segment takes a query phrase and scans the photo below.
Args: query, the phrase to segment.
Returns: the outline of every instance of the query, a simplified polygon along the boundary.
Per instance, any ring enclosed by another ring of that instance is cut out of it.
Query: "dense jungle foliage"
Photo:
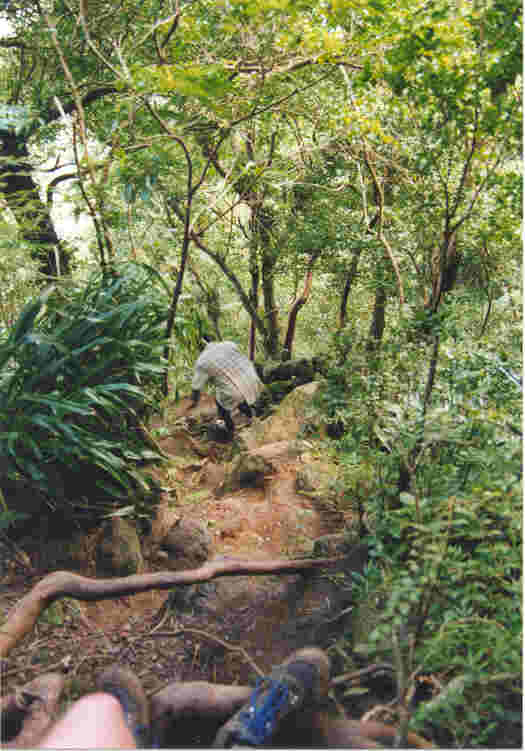
[[[55,509],[69,506],[72,487],[92,478],[84,503],[131,503],[145,481],[138,468],[155,454],[144,423],[163,395],[185,393],[202,331],[238,341],[256,361],[277,362],[297,357],[319,358],[321,387],[312,423],[330,426],[321,448],[345,468],[340,500],[362,516],[373,556],[366,572],[351,583],[357,598],[375,592],[384,605],[381,621],[364,646],[370,661],[392,660],[397,668],[398,710],[404,722],[447,747],[521,746],[522,307],[521,270],[521,5],[515,0],[406,0],[393,4],[378,0],[178,0],[45,0],[13,0],[3,5],[0,45],[0,460],[4,482],[0,529],[8,529],[19,513],[9,502],[8,483],[23,479]],[[414,693],[435,680],[446,687],[435,701],[414,702]]]

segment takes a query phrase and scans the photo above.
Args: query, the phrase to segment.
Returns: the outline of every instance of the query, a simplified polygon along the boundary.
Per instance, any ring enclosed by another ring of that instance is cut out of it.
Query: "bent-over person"
[[[263,385],[258,376],[252,363],[238,348],[236,343],[229,341],[209,342],[196,361],[192,383],[192,402],[190,409],[196,406],[200,398],[200,392],[208,381],[215,385],[215,394],[218,413],[224,422],[226,429],[225,441],[232,441],[234,433],[234,425],[231,414],[236,407],[247,417],[252,418],[252,406],[257,399]]]

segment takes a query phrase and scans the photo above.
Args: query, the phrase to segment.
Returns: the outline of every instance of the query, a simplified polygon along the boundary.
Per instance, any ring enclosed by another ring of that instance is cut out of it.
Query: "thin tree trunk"
[[[226,277],[232,284],[236,291],[238,296],[260,335],[265,342],[267,333],[263,321],[259,315],[257,310],[253,307],[250,297],[244,290],[239,279],[234,272],[226,263],[224,259],[220,254],[213,251],[203,243],[199,236],[193,233],[190,238],[197,246],[202,251],[217,264]]]
[[[338,326],[339,330],[343,329],[346,323],[347,307],[349,297],[352,285],[357,277],[357,271],[362,249],[360,248],[354,251],[354,253],[349,271],[346,278],[341,298],[339,312],[339,321]]]
[[[256,311],[258,308],[259,284],[259,272],[256,255],[256,248],[253,244],[250,250],[250,265],[251,285],[250,298],[251,304]],[[253,361],[255,359],[256,341],[256,325],[254,320],[252,318],[250,326],[249,359]]]
[[[266,255],[262,265],[262,286],[265,309],[265,316],[267,333],[266,334],[265,347],[269,356],[273,358],[278,358],[279,350],[279,328],[276,301],[275,302],[274,267],[274,262]]]
[[[384,284],[380,283],[376,289],[373,314],[366,347],[368,352],[375,352],[379,349],[385,328],[385,321],[387,302],[387,296]]]
[[[278,316],[275,294],[274,274],[278,254],[272,243],[271,231],[275,220],[272,209],[260,207],[254,217],[254,228],[258,235],[261,252],[261,277],[267,333],[266,344],[267,351],[270,356],[276,358],[279,352],[279,340],[280,336]]]
[[[289,314],[287,331],[285,339],[282,361],[290,360],[292,355],[292,350],[296,327],[297,316],[300,308],[304,306],[308,300],[311,290],[313,279],[313,266],[321,251],[317,250],[311,257],[309,261],[302,294],[297,297],[293,304]]]
[[[174,289],[166,327],[166,344],[164,348],[164,358],[168,363],[170,347],[169,343],[172,333],[179,300],[182,288],[185,270],[187,262],[190,242],[190,237],[186,227],[185,229],[181,253],[181,260]],[[166,397],[168,393],[168,369],[166,366],[163,379],[163,393]]]
[[[446,228],[442,242],[432,259],[432,293],[427,307],[434,313],[437,311],[443,295],[453,289],[455,285],[461,260],[461,258],[457,250],[457,234],[454,230],[452,233]]]

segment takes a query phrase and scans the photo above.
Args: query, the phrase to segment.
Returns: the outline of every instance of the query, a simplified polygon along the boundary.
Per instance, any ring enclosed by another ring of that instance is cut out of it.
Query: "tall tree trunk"
[[[216,287],[212,287],[201,277],[196,268],[195,264],[191,263],[190,257],[188,258],[187,265],[191,272],[195,281],[203,295],[208,317],[212,323],[217,340],[221,340],[222,336],[220,328],[221,308],[221,302],[219,294]]]
[[[164,357],[167,363],[169,359],[170,345],[169,343],[173,329],[175,319],[179,300],[181,294],[185,270],[188,256],[190,241],[189,233],[185,232],[181,254],[181,261],[177,276],[176,284],[173,291],[172,300],[168,316],[166,327],[166,339],[167,343],[164,349]],[[168,367],[166,367],[163,379],[163,393],[166,397],[169,389],[168,378]]]
[[[31,176],[31,165],[25,160],[29,156],[26,143],[12,134],[2,131],[0,135],[1,146],[0,151],[1,160],[0,173],[0,191],[3,195],[17,222],[22,236],[32,247],[31,255],[38,263],[40,273],[46,277],[55,277],[70,273],[69,257],[62,246],[56,233],[48,208],[41,200],[38,186]]]
[[[344,286],[341,298],[339,312],[339,329],[341,330],[345,325],[346,321],[347,305],[351,288],[357,276],[358,266],[362,250],[362,248],[357,248],[354,251],[350,267]],[[380,211],[378,210],[377,212],[367,225],[366,232],[371,235],[372,230],[378,222],[380,217]]]
[[[279,356],[279,344],[280,334],[278,316],[275,294],[275,285],[274,281],[275,267],[278,256],[277,251],[272,242],[272,229],[275,222],[274,210],[260,205],[253,217],[253,226],[258,237],[261,256],[261,282],[264,302],[265,318],[267,332],[265,345],[269,356],[275,358]]]
[[[55,231],[48,207],[41,201],[38,186],[31,177],[32,167],[28,161],[27,134],[16,135],[12,130],[0,130],[0,191],[14,215],[23,237],[33,246],[32,256],[38,261],[40,272],[46,277],[53,277],[70,274],[70,260]],[[63,102],[60,108],[50,105],[41,109],[39,113],[39,121],[48,124],[56,121],[64,114],[71,114],[76,111],[77,102],[73,98]],[[101,86],[89,91],[82,96],[81,103],[85,107],[116,91],[115,86]],[[31,125],[31,134],[38,130],[39,125],[35,120]]]
[[[258,310],[259,282],[259,270],[257,262],[257,252],[256,245],[252,244],[250,251],[250,270],[251,280],[250,301],[254,309]],[[256,325],[254,320],[252,318],[250,328],[249,357],[252,362],[255,358],[256,342]]]
[[[188,152],[184,144],[182,143],[184,152],[186,156],[188,169],[188,193],[185,208],[181,210],[176,201],[172,201],[171,206],[167,203],[168,214],[168,218],[170,209],[174,210],[183,224],[183,235],[180,264],[170,306],[166,327],[166,344],[164,348],[164,357],[167,364],[169,360],[170,346],[170,340],[172,333],[179,300],[181,294],[186,267],[188,261],[190,244],[192,240],[191,229],[191,223],[192,201],[194,192],[191,186],[192,176],[192,163]],[[163,395],[167,396],[169,387],[168,380],[168,366],[166,365],[163,381]]]
[[[453,231],[445,230],[443,239],[439,248],[437,248],[432,258],[432,290],[430,298],[426,307],[433,313],[437,311],[443,294],[450,291],[454,288],[457,278],[459,268],[461,261],[461,257],[457,250],[457,232]]]
[[[252,245],[250,261],[250,269],[252,280],[252,288],[250,294],[250,302],[254,303],[254,285],[259,283],[259,273],[258,269],[260,263],[260,277],[264,306],[264,345],[267,356],[277,359],[279,351],[279,327],[275,294],[274,276],[277,253],[272,243],[272,229],[275,222],[275,218],[273,210],[263,205],[263,198],[254,192],[244,197],[249,204],[251,209],[250,227],[252,234]]]
[[[374,307],[367,344],[367,351],[372,352],[376,352],[379,348],[384,333],[387,302],[387,296],[384,284],[380,283],[376,289]]]
[[[201,238],[197,234],[192,233],[190,238],[195,245],[217,264],[228,280],[230,281],[243,305],[244,308],[249,315],[256,328],[259,332],[263,340],[266,341],[266,329],[263,321],[257,310],[253,306],[249,295],[244,290],[240,280],[232,269],[226,263],[223,257],[204,244]]]
[[[343,329],[346,323],[347,306],[351,288],[357,276],[358,265],[361,254],[362,248],[358,248],[354,252],[350,268],[347,275],[343,289],[340,302],[338,326],[339,330]]]
[[[313,279],[313,267],[321,251],[317,250],[312,255],[309,261],[305,279],[303,291],[301,295],[297,296],[290,310],[288,321],[288,326],[283,349],[283,361],[291,359],[293,343],[295,334],[297,316],[300,308],[304,306],[308,300],[311,290]]]
[[[267,332],[265,345],[269,356],[273,358],[278,358],[279,354],[279,334],[280,334],[275,296],[274,273],[275,261],[272,257],[273,253],[264,250],[262,262],[262,287],[265,310],[265,317]]]

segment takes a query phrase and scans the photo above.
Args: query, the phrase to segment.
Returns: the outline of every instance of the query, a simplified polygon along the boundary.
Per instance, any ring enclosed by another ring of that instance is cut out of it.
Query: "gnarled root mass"
[[[246,686],[234,686],[195,681],[171,684],[151,697],[151,713],[155,747],[163,748],[178,747],[191,747],[198,739],[198,745],[210,746],[219,727],[249,700],[253,689]],[[279,729],[271,745],[277,747],[353,748],[370,749],[393,745],[396,735],[396,728],[376,722],[361,722],[347,718],[330,716],[326,711],[309,709],[289,716]],[[16,692],[1,699],[2,735],[6,748],[27,748],[37,746],[53,722],[64,683],[64,675],[51,673],[39,677]],[[407,737],[407,748],[432,748],[431,743],[410,732]]]
[[[33,628],[41,613],[55,601],[66,596],[85,601],[92,601],[121,597],[155,589],[166,590],[178,586],[208,581],[220,576],[290,574],[336,565],[342,561],[341,557],[319,559],[294,559],[248,560],[229,558],[211,561],[196,569],[176,572],[163,572],[110,579],[93,579],[64,571],[47,575],[14,606],[0,632],[0,658],[5,657]],[[172,684],[151,697],[153,725],[158,747],[170,747],[174,742],[180,747],[188,744],[198,735],[207,743],[211,742],[220,725],[249,699],[252,688],[240,686],[224,686],[199,681]],[[361,722],[341,717],[331,717],[326,711],[302,711],[288,723],[284,723],[274,744],[279,747],[378,748],[394,744],[397,728],[374,722]],[[2,735],[6,748],[34,748],[54,721],[65,679],[61,674],[49,672],[0,700],[0,711],[2,718]],[[428,741],[409,732],[406,743],[412,748],[432,748]]]
[[[159,748],[188,747],[195,744],[195,738],[199,739],[199,745],[210,746],[219,727],[249,701],[253,688],[242,686],[233,686],[209,683],[204,681],[172,683],[151,697],[152,725]],[[343,717],[335,717],[320,708],[316,710],[310,707],[290,716],[283,722],[272,741],[272,746],[279,748],[352,748],[371,749],[394,745],[397,731],[395,727],[376,722],[362,722]],[[432,744],[414,733],[407,733],[408,748],[432,748]]]

